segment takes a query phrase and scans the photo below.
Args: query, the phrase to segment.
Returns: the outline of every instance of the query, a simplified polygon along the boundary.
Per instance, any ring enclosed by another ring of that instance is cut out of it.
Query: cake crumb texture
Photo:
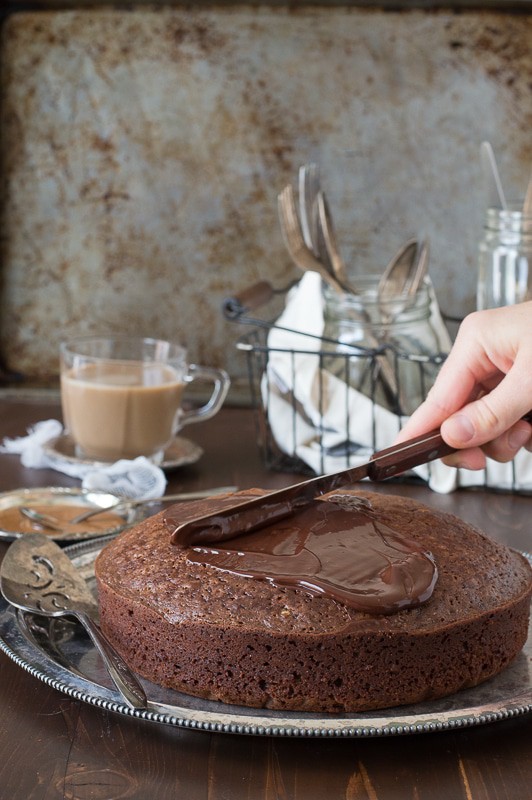
[[[500,672],[516,658],[527,640],[532,580],[532,570],[524,557],[491,539],[458,518],[398,496],[356,492],[368,498],[381,520],[433,552],[440,574],[431,599],[423,605],[380,617],[354,610],[326,596],[313,596],[301,589],[287,589],[187,561],[186,551],[171,544],[164,511],[127,531],[105,546],[95,562],[102,629],[133,669],[155,683],[199,697],[253,707],[320,712],[356,712],[435,699],[478,684]],[[198,513],[190,503],[186,513]]]

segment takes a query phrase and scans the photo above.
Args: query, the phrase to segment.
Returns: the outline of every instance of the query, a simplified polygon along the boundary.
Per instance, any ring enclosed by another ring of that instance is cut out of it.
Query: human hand
[[[436,381],[426,398],[410,418],[395,442],[400,442],[439,427],[444,440],[459,451],[443,459],[448,465],[470,469],[481,469],[486,465],[486,455],[500,462],[510,461],[523,446],[532,451],[532,426],[521,418],[532,409],[532,301],[511,306],[475,312],[464,319],[455,342],[439,373]]]

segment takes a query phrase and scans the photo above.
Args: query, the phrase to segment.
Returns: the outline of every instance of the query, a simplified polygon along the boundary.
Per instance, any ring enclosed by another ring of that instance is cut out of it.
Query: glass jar
[[[435,378],[448,347],[448,337],[440,317],[435,323],[431,310],[432,296],[430,283],[426,281],[420,286],[414,297],[397,296],[381,300],[378,292],[379,276],[366,276],[356,278],[358,294],[341,294],[328,286],[324,287],[324,329],[323,338],[324,368],[357,390],[398,415],[410,415],[424,399]]]
[[[522,209],[516,206],[506,210],[495,208],[487,208],[483,238],[479,245],[477,296],[477,309],[484,309],[519,303],[530,298],[532,287],[532,216],[524,217]]]

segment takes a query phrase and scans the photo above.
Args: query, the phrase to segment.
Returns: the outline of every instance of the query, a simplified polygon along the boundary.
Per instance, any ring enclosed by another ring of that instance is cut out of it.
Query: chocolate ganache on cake
[[[237,499],[260,494],[259,489],[175,506],[120,535],[101,551],[96,566],[102,628],[133,669],[152,681],[199,697],[250,706],[321,712],[354,712],[437,698],[477,684],[500,672],[516,657],[527,639],[532,570],[524,557],[495,542],[460,519],[400,497],[362,492],[326,496],[288,517],[247,534],[211,542],[205,534],[184,540],[175,529],[183,522],[234,504]]]
[[[173,543],[186,549],[189,563],[207,564],[228,572],[252,578],[269,581],[272,585],[303,589],[314,594],[324,594],[355,609],[373,614],[385,614],[422,603],[431,596],[437,577],[437,570],[431,554],[375,517],[371,504],[363,498],[352,495],[334,495],[321,500],[274,525],[268,525],[238,537],[218,535],[216,542],[209,544],[201,533],[195,538],[182,539],[176,531],[172,535]],[[179,514],[166,517],[171,528],[179,519]],[[260,509],[255,513],[260,519]]]

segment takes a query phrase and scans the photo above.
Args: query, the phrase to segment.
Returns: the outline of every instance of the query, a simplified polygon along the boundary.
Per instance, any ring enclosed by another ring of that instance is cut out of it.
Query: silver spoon
[[[324,246],[331,264],[333,272],[340,284],[346,288],[352,294],[357,294],[356,290],[349,284],[346,265],[341,255],[337,241],[329,206],[325,194],[321,191],[319,191],[316,198],[318,221],[318,227],[323,236]]]
[[[317,238],[315,207],[316,197],[320,189],[320,184],[319,167],[314,162],[300,167],[299,172],[299,210],[302,232],[305,243],[315,256],[320,257]]]
[[[418,243],[416,239],[410,239],[403,245],[390,261],[386,267],[379,281],[377,290],[379,302],[385,302],[393,299],[405,294],[408,286],[418,250]]]
[[[312,163],[303,165],[299,171],[299,211],[301,232],[306,246],[320,261],[330,274],[342,287],[343,291],[352,291],[348,285],[346,269],[337,244],[328,204],[321,188],[319,169],[318,165]]]
[[[19,507],[19,513],[33,522],[50,529],[61,532],[63,531],[64,527],[62,527],[59,520],[30,508],[25,506]]]
[[[427,273],[427,270],[429,258],[429,246],[427,242],[422,242],[419,247],[416,254],[416,258],[411,271],[405,290],[408,297],[412,299],[414,298]]]
[[[322,260],[316,257],[311,249],[306,245],[301,228],[301,223],[297,211],[292,185],[287,185],[278,196],[278,208],[281,230],[286,247],[293,261],[302,272],[312,271],[317,272],[325,282],[342,295],[347,289],[341,285],[334,274],[330,272]]]

